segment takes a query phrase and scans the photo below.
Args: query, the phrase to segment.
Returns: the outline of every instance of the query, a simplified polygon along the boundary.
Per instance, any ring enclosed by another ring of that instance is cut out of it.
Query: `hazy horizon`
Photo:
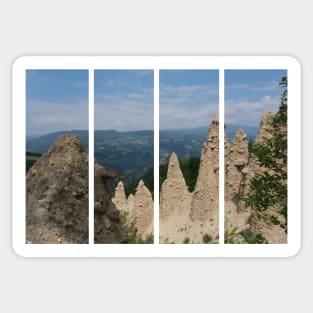
[[[40,134],[55,132],[61,129],[64,130],[79,129],[83,128],[88,129],[88,70],[26,70],[26,136],[32,136]]]

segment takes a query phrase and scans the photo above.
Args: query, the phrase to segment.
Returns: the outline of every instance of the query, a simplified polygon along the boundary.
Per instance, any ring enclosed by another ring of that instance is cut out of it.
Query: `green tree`
[[[287,231],[287,108],[288,94],[287,90],[288,84],[287,77],[282,77],[279,84],[283,89],[279,103],[279,109],[273,118],[271,130],[271,136],[262,143],[254,144],[251,148],[251,152],[256,158],[258,165],[264,170],[260,173],[258,173],[251,179],[249,193],[244,197],[241,193],[239,196],[245,203],[246,207],[250,207],[258,220],[265,219],[275,225],[279,225]],[[268,213],[270,210],[278,213],[278,217]]]

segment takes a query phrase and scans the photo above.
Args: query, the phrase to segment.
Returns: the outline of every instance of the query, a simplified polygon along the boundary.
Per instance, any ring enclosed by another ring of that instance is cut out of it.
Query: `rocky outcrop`
[[[162,186],[160,196],[160,243],[182,243],[187,237],[190,243],[202,243],[203,234],[209,234],[213,239],[217,238],[218,232],[219,193],[218,184],[219,128],[218,117],[215,116],[210,126],[207,140],[202,147],[199,172],[194,193],[189,193],[176,156],[172,154],[169,163],[167,177]],[[268,243],[287,243],[287,236],[284,229],[263,219],[258,219],[254,209],[246,206],[244,202],[237,196],[240,194],[246,196],[249,189],[251,179],[258,173],[262,173],[264,169],[259,165],[254,157],[249,157],[249,153],[247,136],[242,129],[238,129],[233,139],[230,143],[224,131],[224,153],[225,173],[224,206],[225,210],[224,219],[224,226],[227,233],[235,232],[233,239],[236,243],[245,243],[244,238],[239,234],[242,230],[262,235]],[[261,143],[272,137],[273,131],[272,122],[275,114],[267,111],[262,118],[258,135],[255,143]],[[267,213],[275,217],[281,222],[281,214],[270,208]],[[282,133],[287,133],[287,129],[281,129]]]
[[[280,227],[280,224],[284,224],[284,220],[278,209],[274,207],[271,208],[267,209],[266,213],[268,217],[269,216],[276,218],[279,223],[275,224],[272,223],[271,220],[264,218],[261,219],[257,217],[257,212],[255,208],[251,208],[251,221],[250,226],[251,232],[257,234],[261,234],[265,238],[266,242],[279,244],[282,243],[287,243],[287,234],[284,228]],[[261,120],[258,134],[255,143],[262,144],[268,140],[272,139],[274,131],[273,124],[273,120],[275,116],[272,112],[265,112]],[[252,157],[250,161],[250,167],[252,172],[262,174],[265,170],[258,163],[255,157]],[[280,127],[278,131],[279,131],[280,135],[287,137],[287,129]],[[271,174],[272,171],[266,170]]]
[[[107,179],[111,179],[113,177],[111,175],[107,176],[108,168],[103,168],[95,162],[94,190],[94,199],[95,203],[94,208],[94,244],[117,243],[127,243],[127,235],[123,232],[121,223],[120,218],[119,212],[112,201],[112,197],[111,192],[107,184]]]
[[[88,155],[81,143],[79,138],[71,134],[66,134],[58,139],[51,147],[48,152],[39,159],[31,168],[27,174],[26,181],[26,239],[28,243],[88,243]]]
[[[219,127],[218,116],[216,115],[213,119],[209,129],[208,137],[202,148],[199,172],[194,192],[190,193],[187,188],[184,178],[180,169],[176,155],[172,154],[169,163],[167,177],[162,186],[160,196],[160,243],[183,243],[183,241],[188,239],[192,243],[202,243],[202,238],[204,234],[209,234],[212,238],[216,239],[218,235],[218,175]]]
[[[115,206],[121,211],[129,212],[125,193],[124,185],[122,181],[120,181],[115,189],[114,198],[112,198],[112,201]]]
[[[78,137],[71,134],[67,133],[56,140],[47,153],[42,156],[31,168],[27,173],[26,182],[26,237],[27,243],[74,243],[79,244],[88,243],[88,237],[89,233],[88,228],[89,223],[88,220],[88,154]],[[95,235],[95,239],[100,236],[103,242],[119,242],[123,241],[123,235],[117,211],[110,199],[110,194],[107,188],[103,183],[102,176],[95,176],[95,231],[99,232]],[[95,165],[95,173],[97,166]],[[107,223],[105,227],[103,223]]]
[[[134,215],[137,231],[137,237],[144,239],[148,235],[153,234],[153,202],[152,197],[150,192],[142,180],[140,180],[134,197],[134,206],[132,212],[133,217]]]
[[[244,191],[246,184],[246,177],[248,173],[247,167],[249,160],[249,156],[247,136],[243,130],[239,128],[236,133],[231,143],[228,144],[227,154],[225,152],[225,200],[228,201],[233,200],[234,195],[240,191]],[[242,210],[243,208],[241,207],[237,210]]]
[[[115,189],[115,195],[113,199],[112,199],[119,211],[126,212],[128,216],[128,219],[131,223],[133,220],[136,230],[136,237],[141,239],[145,239],[149,235],[153,234],[153,212],[154,212],[152,195],[142,180],[140,180],[137,187],[135,195],[131,194],[128,197],[126,202],[124,186],[122,181],[120,181]]]
[[[212,220],[212,225],[215,234],[218,226],[218,172],[219,164],[218,160],[219,152],[219,128],[218,115],[215,115],[211,123],[207,139],[202,148],[199,172],[195,189],[192,196],[191,211],[191,219],[194,221],[198,220],[204,222],[208,220]]]
[[[225,230],[230,231],[235,227],[237,228],[237,234],[241,231],[245,230],[253,234],[260,234],[265,239],[267,243],[287,243],[287,236],[285,230],[278,225],[273,224],[269,219],[260,218],[258,212],[252,207],[246,208],[243,202],[239,201],[235,196],[239,193],[246,195],[249,189],[251,179],[257,174],[262,174],[265,169],[258,164],[257,159],[252,155],[249,159],[248,144],[246,136],[242,130],[238,130],[232,142],[227,144],[227,149],[225,153]],[[273,136],[273,128],[272,123],[275,115],[271,112],[265,112],[261,120],[258,134],[255,141],[256,144],[262,144]],[[279,222],[283,223],[281,214],[274,208],[266,210],[266,215],[276,217]],[[234,236],[237,242],[243,241],[241,236]],[[280,130],[287,134],[287,130]]]
[[[247,228],[247,221],[250,214],[249,209],[246,208],[243,202],[238,199],[238,193],[242,193],[245,194],[249,186],[249,173],[251,172],[249,169],[249,156],[247,136],[242,129],[238,129],[232,141],[228,143],[227,136],[225,142],[225,153],[224,160],[225,172],[224,181],[225,185],[224,194],[224,208],[225,212],[224,219],[224,226],[226,231],[231,232],[236,226],[236,232],[239,233]],[[235,240],[241,240],[241,236],[237,236]]]
[[[164,182],[162,186],[162,191],[160,195],[160,216],[161,220],[165,220],[169,216],[172,214],[178,215],[179,216],[190,210],[191,195],[186,185],[185,180],[181,171],[177,157],[175,153],[172,153],[171,158],[170,156],[168,167],[167,178]]]
[[[160,242],[163,243],[173,242],[178,243],[182,243],[185,237],[189,236],[189,231],[192,226],[192,223],[190,219],[191,199],[191,194],[186,185],[185,180],[181,171],[177,157],[175,153],[172,153],[168,166],[167,179],[163,182],[160,197],[160,216],[159,220],[160,236]]]
[[[132,216],[133,216],[134,209],[135,205],[134,196],[133,194],[130,194],[127,199],[127,207],[126,211],[128,211],[131,217]],[[117,207],[118,209],[118,206]]]
[[[271,112],[268,111],[264,113],[261,120],[259,129],[258,134],[256,138],[255,143],[260,144],[267,140],[268,139],[272,138],[272,123],[274,116],[275,115]]]

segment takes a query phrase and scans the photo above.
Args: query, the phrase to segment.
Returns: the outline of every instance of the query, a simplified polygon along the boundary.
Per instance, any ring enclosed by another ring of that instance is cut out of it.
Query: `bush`
[[[202,240],[204,244],[208,244],[211,243],[213,238],[209,234],[205,234],[205,236],[204,234]]]
[[[186,237],[183,242],[183,244],[189,244],[190,243],[190,239],[187,237]]]

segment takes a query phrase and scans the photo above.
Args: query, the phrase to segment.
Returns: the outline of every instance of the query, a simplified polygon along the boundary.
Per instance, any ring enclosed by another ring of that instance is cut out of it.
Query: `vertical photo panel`
[[[26,70],[26,244],[88,244],[88,108],[88,70]]]
[[[95,70],[94,82],[95,102],[94,110],[95,114],[94,148],[95,166],[94,189],[94,240],[96,244],[114,243],[135,244],[153,244],[154,240],[153,233],[153,224],[154,168],[153,164],[154,124],[154,70]]]
[[[226,126],[225,143],[225,244],[282,244],[287,243],[288,226],[287,221],[287,86],[287,70],[225,70],[225,122]]]
[[[159,232],[161,244],[213,244],[219,242],[219,128],[219,70],[160,70],[160,106],[159,110],[160,140],[160,168],[159,173],[160,191]]]

